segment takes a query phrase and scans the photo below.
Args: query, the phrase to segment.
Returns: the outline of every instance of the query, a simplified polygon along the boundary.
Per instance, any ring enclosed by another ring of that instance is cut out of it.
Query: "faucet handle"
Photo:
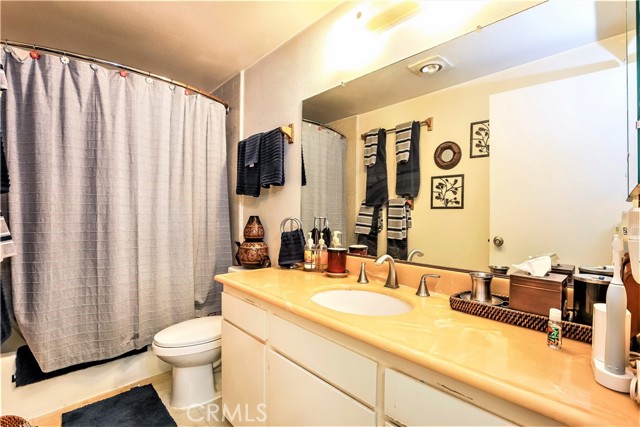
[[[364,284],[365,284],[369,283],[366,272],[365,266],[365,262],[362,262],[361,267],[360,273],[358,278],[357,283]]]
[[[440,278],[440,274],[423,274],[421,278],[419,287],[416,293],[416,295],[423,297],[427,297],[430,296],[426,282],[427,277],[428,278]]]

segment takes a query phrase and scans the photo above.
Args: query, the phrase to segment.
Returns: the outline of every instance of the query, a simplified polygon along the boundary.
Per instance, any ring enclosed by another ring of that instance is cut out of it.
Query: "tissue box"
[[[543,277],[535,277],[523,272],[517,272],[510,275],[509,298],[509,308],[540,315],[548,317],[550,308],[556,308],[561,310],[564,317],[566,309],[566,291],[568,280],[568,276],[564,274],[550,273]]]

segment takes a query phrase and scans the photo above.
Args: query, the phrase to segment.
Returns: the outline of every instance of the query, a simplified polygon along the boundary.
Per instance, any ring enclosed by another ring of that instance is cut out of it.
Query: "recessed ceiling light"
[[[440,64],[436,63],[429,63],[427,64],[426,64],[420,68],[420,72],[424,73],[425,74],[433,74],[441,70],[444,67]]]
[[[446,70],[452,67],[452,65],[443,55],[437,54],[423,59],[408,66],[409,71],[419,76],[435,74],[435,73]]]

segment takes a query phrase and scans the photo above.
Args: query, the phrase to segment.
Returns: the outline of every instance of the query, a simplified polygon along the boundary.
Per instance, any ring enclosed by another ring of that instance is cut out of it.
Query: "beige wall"
[[[375,127],[391,128],[410,120],[420,121],[433,116],[433,130],[428,132],[426,126],[421,126],[420,147],[421,187],[412,212],[413,226],[409,232],[409,250],[420,249],[425,253],[425,257],[415,260],[437,265],[486,270],[489,258],[487,242],[489,231],[489,157],[469,158],[469,127],[471,122],[489,119],[489,92],[486,86],[471,87],[462,86],[416,98],[358,116],[357,136]],[[464,209],[431,209],[431,177],[464,173]],[[462,158],[457,166],[448,170],[439,169],[434,162],[434,153],[438,145],[446,141],[456,142],[462,150]],[[389,197],[393,199],[395,192],[395,135],[387,134],[387,161]],[[364,145],[358,136],[355,170],[361,185],[356,187],[356,200],[364,200],[366,173],[362,160]],[[386,226],[379,238],[378,255],[386,252]],[[359,205],[349,214],[349,218],[355,219]]]
[[[316,23],[245,71],[241,133],[240,138],[290,123],[301,126],[301,110],[302,100],[367,73],[427,49],[452,38],[472,31],[479,25],[486,25],[529,6],[531,2],[490,2],[487,9],[475,12],[473,17],[458,20],[459,26],[430,31],[434,26],[417,21],[393,28],[372,38],[364,45],[356,48],[351,57],[356,56],[366,47],[375,46],[377,50],[357,64],[349,64],[349,69],[338,69],[347,62],[336,61],[335,54],[346,45],[347,37],[337,39],[337,45],[330,45],[335,38],[332,32],[345,16],[353,15],[354,3],[346,1]],[[265,190],[259,198],[240,197],[239,223],[244,223],[249,215],[259,215],[265,227],[265,239],[269,246],[272,260],[276,263],[279,246],[279,224],[287,216],[299,216],[301,171],[300,166],[300,141],[298,137],[294,143],[285,148],[285,186]],[[462,12],[460,3],[436,2],[448,10],[426,14],[429,19],[437,21],[439,13]],[[349,52],[344,52],[345,58],[350,59]]]

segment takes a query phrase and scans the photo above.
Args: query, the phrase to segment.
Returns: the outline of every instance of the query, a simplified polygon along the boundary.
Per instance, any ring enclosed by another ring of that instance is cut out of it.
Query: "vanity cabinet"
[[[231,295],[225,291],[223,295],[222,361],[223,365],[223,402],[227,410],[242,415],[233,419],[226,417],[234,425],[351,425],[355,426],[396,425],[511,425],[507,421],[440,389],[400,372],[408,363],[385,357],[385,352],[377,351],[370,353],[356,341],[265,303],[252,301],[241,294]]]
[[[335,426],[376,426],[376,416],[375,412],[288,359],[272,350],[268,350],[267,354],[268,372],[267,378],[268,402],[268,424],[273,425],[290,425],[297,426],[312,425]]]
[[[256,426],[264,426],[266,422],[266,388],[265,383],[266,361],[266,348],[264,342],[266,335],[266,312],[260,308],[242,300],[223,294],[223,305],[225,309],[222,325],[222,371],[224,415],[235,426],[251,425]]]
[[[402,425],[441,426],[451,425],[456,426],[464,425],[485,426],[500,426],[513,425],[505,420],[431,386],[406,375],[391,369],[385,369],[384,404],[385,414]]]

